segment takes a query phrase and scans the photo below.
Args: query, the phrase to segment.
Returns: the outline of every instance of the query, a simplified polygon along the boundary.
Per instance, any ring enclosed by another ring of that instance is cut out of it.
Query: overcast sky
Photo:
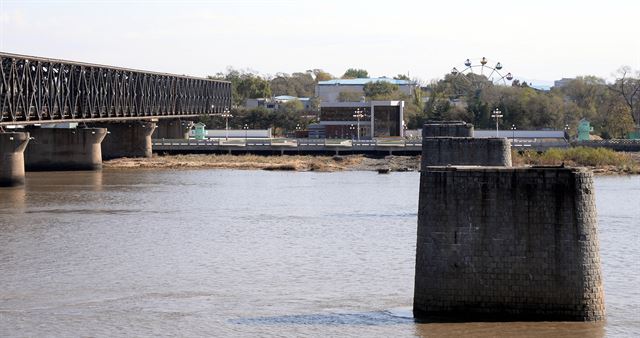
[[[466,58],[477,60],[484,56],[494,63],[499,60],[515,77],[542,84],[564,77],[594,75],[609,78],[620,66],[627,65],[640,71],[640,1],[632,0],[593,1],[589,0],[477,1],[448,0],[444,1],[374,0],[361,1],[339,0],[298,0],[128,1],[118,0],[56,1],[0,0],[0,51],[199,76],[213,74],[229,67],[254,70],[264,74],[289,73],[318,67],[338,76],[351,67],[367,69],[372,76],[392,76],[402,73],[425,80],[440,78],[454,66],[461,69]]]

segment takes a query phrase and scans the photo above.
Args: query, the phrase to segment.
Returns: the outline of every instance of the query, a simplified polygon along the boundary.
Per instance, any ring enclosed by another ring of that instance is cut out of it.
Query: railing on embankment
[[[309,139],[232,139],[228,140],[222,139],[194,140],[162,139],[153,139],[153,151],[159,153],[244,153],[267,154],[346,154],[399,155],[419,155],[422,150],[421,140],[361,140]]]
[[[611,149],[617,151],[640,151],[640,140],[636,139],[614,139],[612,140],[599,140],[579,141],[575,141],[571,143],[572,146],[593,147],[599,147]]]

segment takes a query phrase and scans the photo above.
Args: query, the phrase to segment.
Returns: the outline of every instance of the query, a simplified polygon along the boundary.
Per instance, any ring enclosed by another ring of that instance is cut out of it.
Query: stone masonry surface
[[[440,316],[462,320],[484,319],[493,320],[547,320],[592,321],[604,319],[605,313],[592,174],[584,169],[566,168],[444,167],[429,167],[421,172],[418,224],[414,304],[414,312],[417,318]]]

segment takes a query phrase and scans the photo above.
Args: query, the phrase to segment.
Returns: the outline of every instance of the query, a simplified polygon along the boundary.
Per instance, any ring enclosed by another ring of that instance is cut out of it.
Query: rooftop
[[[387,82],[398,85],[410,85],[414,83],[407,80],[396,80],[396,79],[381,77],[383,78],[368,78],[346,79],[337,79],[325,81],[319,81],[317,85],[364,85],[371,82],[375,82],[380,81]]]

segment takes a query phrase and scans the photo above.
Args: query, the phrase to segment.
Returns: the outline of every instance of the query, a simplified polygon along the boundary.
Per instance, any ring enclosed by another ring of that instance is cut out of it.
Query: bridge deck
[[[220,113],[227,107],[231,106],[231,82],[145,71],[21,55],[0,52],[0,125],[123,120],[137,120],[184,117]]]

